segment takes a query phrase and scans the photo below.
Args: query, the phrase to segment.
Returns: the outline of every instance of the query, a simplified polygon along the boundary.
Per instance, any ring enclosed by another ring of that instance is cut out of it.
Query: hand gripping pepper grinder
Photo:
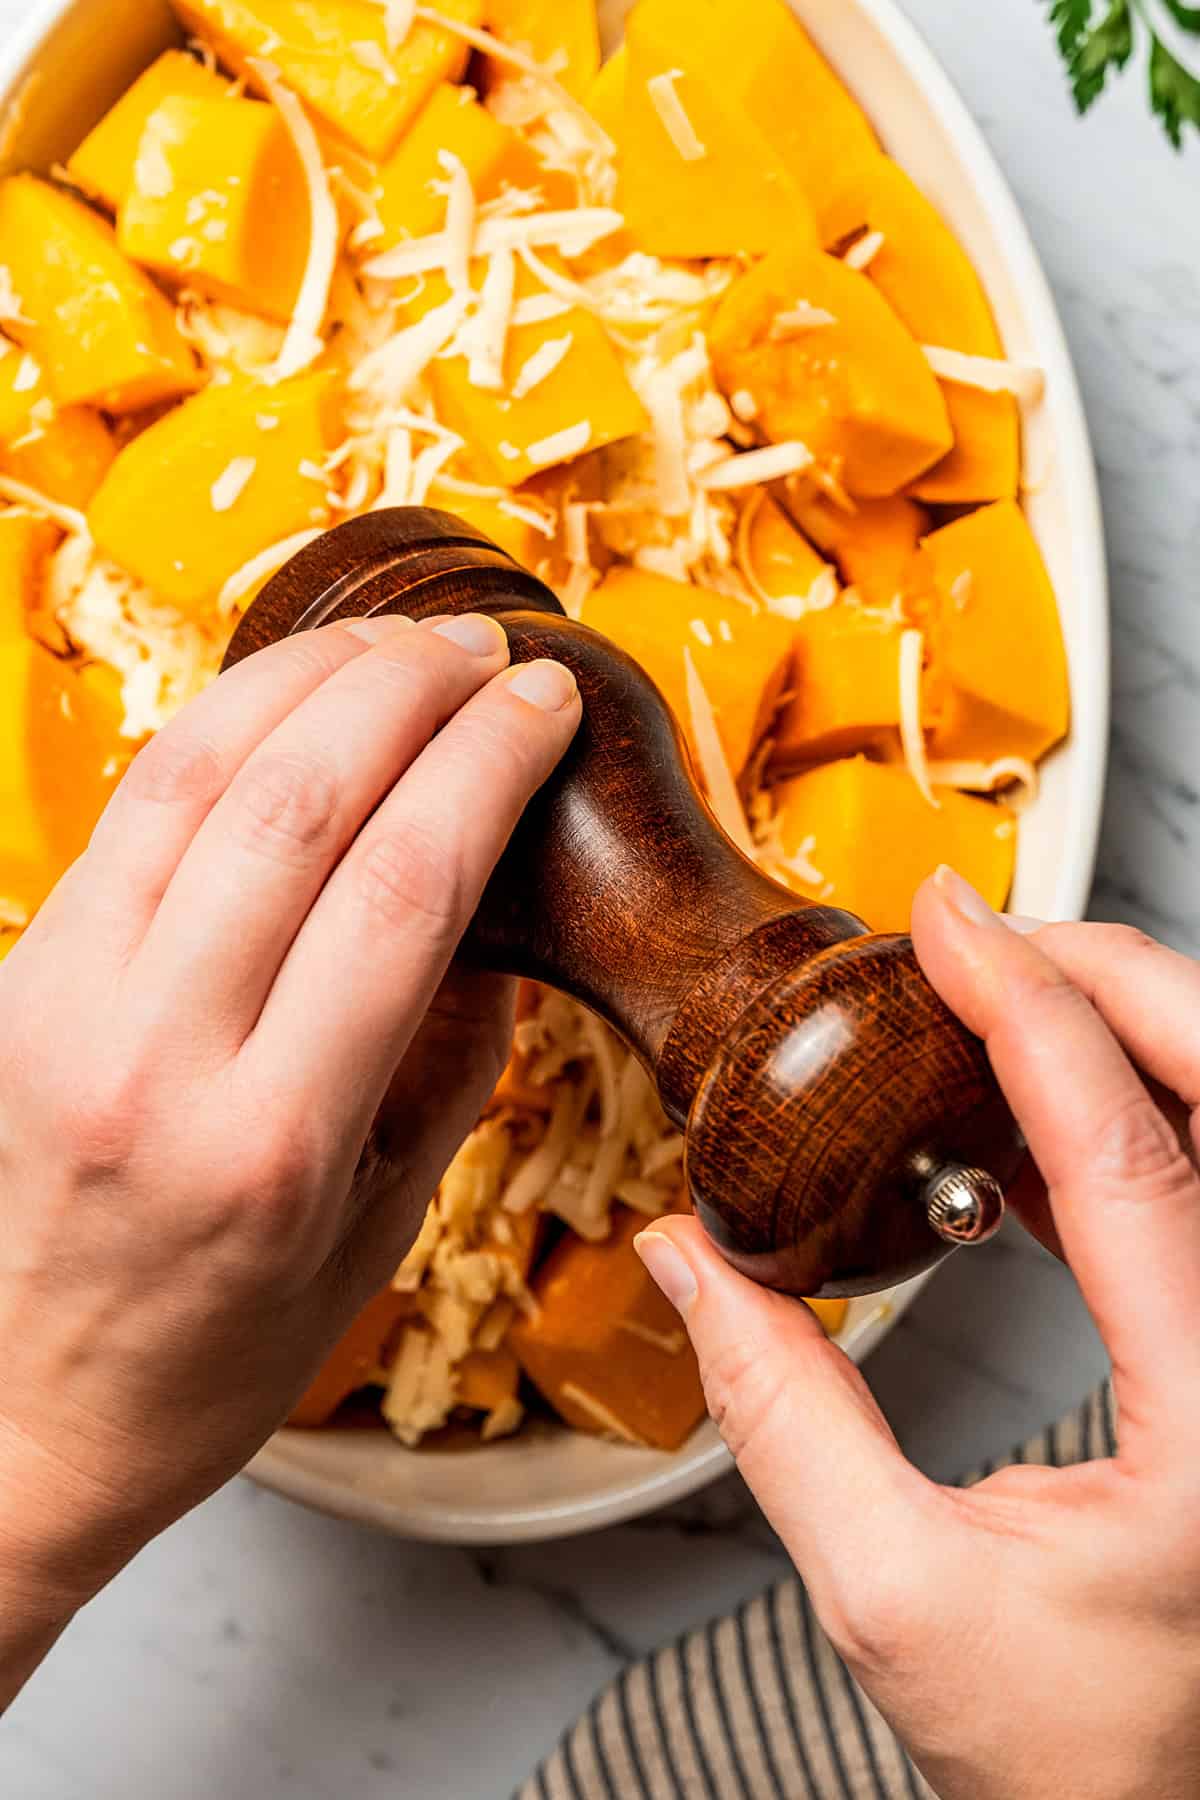
[[[957,1245],[982,1242],[996,1230],[1023,1148],[979,1043],[950,1014],[921,975],[907,937],[874,935],[853,914],[805,901],[766,877],[726,838],[701,795],[681,733],[661,693],[633,660],[597,632],[567,618],[549,589],[474,529],[442,511],[400,507],[354,518],[312,542],[272,579],[245,615],[228,651],[227,665],[281,637],[344,619],[401,611],[413,618],[475,610],[496,616],[508,635],[513,662],[555,657],[575,673],[585,708],[569,753],[528,808],[488,887],[461,954],[485,968],[527,977],[572,994],[615,1028],[653,1076],[666,1113],[686,1135],[685,1174],[698,1217],[735,1267],[768,1286],[802,1295],[842,1296],[886,1288],[935,1264]]]

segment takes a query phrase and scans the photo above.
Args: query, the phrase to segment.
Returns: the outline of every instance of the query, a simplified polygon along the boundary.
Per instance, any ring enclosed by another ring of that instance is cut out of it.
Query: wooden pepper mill
[[[508,635],[513,662],[551,656],[574,671],[584,703],[582,724],[567,756],[528,809],[496,871],[462,949],[465,956],[490,969],[532,978],[575,996],[616,1029],[653,1075],[666,1113],[686,1134],[686,1174],[696,1211],[733,1265],[769,1286],[804,1295],[844,1296],[890,1286],[931,1266],[958,1244],[982,1241],[996,1230],[1023,1148],[979,1043],[956,1021],[921,975],[907,937],[874,935],[848,912],[805,901],[763,875],[723,834],[700,792],[681,733],[661,693],[631,658],[595,631],[567,619],[551,591],[475,530],[442,511],[401,507],[354,518],[305,548],[274,577],[245,615],[228,652],[227,665],[285,635],[344,619],[402,611],[413,618],[475,610],[496,616]]]

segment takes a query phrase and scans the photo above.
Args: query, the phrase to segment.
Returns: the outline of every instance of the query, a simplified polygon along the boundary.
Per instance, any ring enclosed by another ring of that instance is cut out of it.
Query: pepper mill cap
[[[976,1245],[986,1242],[996,1234],[1005,1216],[1003,1189],[991,1174],[979,1169],[950,1163],[932,1174],[926,1184],[924,1194],[928,1223],[940,1238],[953,1245]]]

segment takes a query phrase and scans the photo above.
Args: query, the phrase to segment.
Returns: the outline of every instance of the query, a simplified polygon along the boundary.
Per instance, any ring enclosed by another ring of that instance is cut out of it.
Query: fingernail
[[[433,633],[450,641],[471,655],[479,657],[494,657],[507,647],[507,639],[502,627],[493,618],[480,614],[466,614],[451,617],[433,626]]]
[[[412,629],[414,623],[406,614],[389,614],[351,620],[345,623],[344,630],[370,644],[374,644],[401,631]]]
[[[1001,914],[1001,921],[1007,928],[1021,935],[1031,935],[1044,927],[1048,922],[1040,919],[1021,915]]]
[[[695,1277],[687,1261],[664,1233],[652,1231],[641,1232],[634,1240],[634,1248],[652,1279],[669,1302],[685,1317],[698,1291]]]
[[[540,659],[520,666],[509,680],[509,690],[519,698],[538,709],[550,712],[561,710],[572,701],[577,691],[575,679],[569,670],[559,663],[546,659]]]
[[[949,866],[942,864],[937,870],[934,877],[934,883],[947,901],[962,918],[972,925],[988,928],[998,927],[1001,922],[1000,917],[977,890]]]

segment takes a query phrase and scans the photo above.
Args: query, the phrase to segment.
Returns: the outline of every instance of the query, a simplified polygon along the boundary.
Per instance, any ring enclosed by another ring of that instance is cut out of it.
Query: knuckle
[[[142,1122],[145,1115],[146,1079],[141,1067],[114,1062],[111,1066],[90,1068],[87,1079],[75,1085],[61,1122],[62,1139],[76,1164],[86,1174],[101,1176],[118,1170],[126,1164],[142,1137]]]
[[[1170,1124],[1148,1093],[1133,1093],[1113,1111],[1100,1130],[1095,1147],[1094,1169],[1100,1178],[1125,1190],[1128,1196],[1145,1202],[1164,1200],[1183,1195],[1195,1186],[1195,1171]]]
[[[303,862],[328,842],[338,818],[339,782],[329,767],[317,758],[294,753],[266,754],[253,758],[236,785],[232,830],[235,840],[245,848],[282,861]]]
[[[221,760],[215,748],[203,739],[189,737],[179,732],[168,730],[151,739],[133,758],[125,778],[126,790],[136,798],[162,804],[173,804],[182,801],[212,801],[222,790],[224,778]]]
[[[454,947],[467,918],[461,861],[450,843],[413,821],[378,833],[366,847],[358,865],[358,889],[367,910],[390,928],[420,932],[435,949]]]

